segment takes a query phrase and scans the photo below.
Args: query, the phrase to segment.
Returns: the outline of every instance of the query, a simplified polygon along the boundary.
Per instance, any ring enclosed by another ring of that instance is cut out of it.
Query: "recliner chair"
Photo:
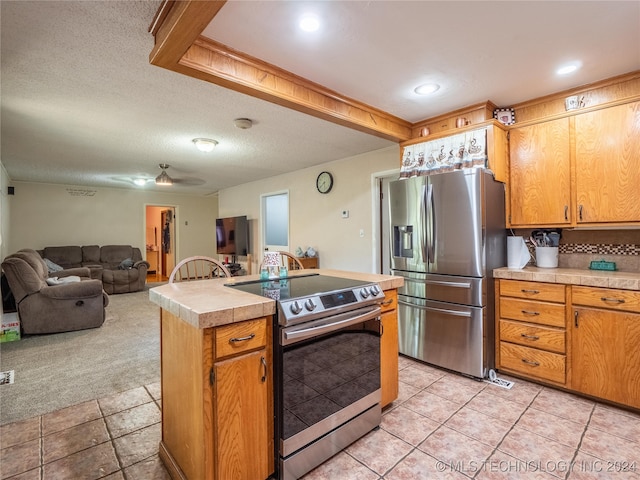
[[[104,291],[100,280],[90,278],[89,267],[73,268],[51,274],[61,279],[71,276],[81,277],[79,281],[50,285],[46,282],[49,277],[46,263],[35,250],[23,249],[5,258],[2,265],[8,283],[14,296],[21,325],[21,329],[24,334],[34,334],[55,333],[100,327],[105,320],[105,308],[109,302],[109,297]]]

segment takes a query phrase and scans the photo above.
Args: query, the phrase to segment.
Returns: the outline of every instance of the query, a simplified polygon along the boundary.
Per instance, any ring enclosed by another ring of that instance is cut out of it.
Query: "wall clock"
[[[333,177],[330,172],[322,171],[318,176],[316,180],[316,186],[318,191],[323,194],[326,194],[330,192],[333,186]]]

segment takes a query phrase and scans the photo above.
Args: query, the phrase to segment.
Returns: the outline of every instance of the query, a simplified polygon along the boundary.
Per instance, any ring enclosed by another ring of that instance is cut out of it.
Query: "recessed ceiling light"
[[[437,84],[424,84],[419,86],[414,89],[414,92],[419,95],[427,95],[436,92],[441,87]]]
[[[141,178],[137,178],[133,180],[133,182],[135,185],[142,186],[146,185],[147,181],[147,179]]]
[[[564,65],[556,70],[556,74],[559,75],[566,75],[574,72],[580,68],[581,64],[581,62],[574,62]]]
[[[302,16],[299,21],[299,26],[303,31],[308,32],[313,32],[318,30],[320,26],[320,22],[318,17],[316,15],[307,13]]]
[[[211,152],[215,148],[218,143],[216,140],[204,138],[197,138],[192,140],[198,150],[202,152]]]

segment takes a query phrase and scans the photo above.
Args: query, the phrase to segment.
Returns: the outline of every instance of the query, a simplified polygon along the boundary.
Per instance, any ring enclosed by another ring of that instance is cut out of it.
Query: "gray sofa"
[[[105,320],[105,308],[109,302],[109,297],[103,290],[100,280],[90,278],[90,271],[87,267],[72,268],[57,272],[50,278],[46,263],[35,250],[23,249],[5,258],[1,265],[15,299],[23,333],[28,334],[36,334],[55,333],[100,327]]]
[[[141,249],[128,245],[107,245],[103,246],[91,245],[89,246],[62,246],[46,247],[38,252],[42,258],[65,269],[81,267],[87,267],[90,271],[91,278],[101,280],[106,293],[113,294],[135,292],[144,289],[149,263],[142,259]]]

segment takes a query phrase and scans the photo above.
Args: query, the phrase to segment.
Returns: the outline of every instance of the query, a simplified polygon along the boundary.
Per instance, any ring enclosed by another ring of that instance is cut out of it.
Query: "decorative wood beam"
[[[165,4],[164,20],[159,16],[158,25],[154,25],[156,43],[150,55],[150,62],[155,65],[206,81],[329,121],[344,126],[394,141],[400,142],[411,138],[412,123],[340,94],[285,70],[199,35],[216,15],[226,1],[174,1],[172,5]]]
[[[212,20],[227,0],[165,0],[159,9],[150,28],[155,40],[155,44],[150,54],[150,63],[173,71],[181,58]]]

